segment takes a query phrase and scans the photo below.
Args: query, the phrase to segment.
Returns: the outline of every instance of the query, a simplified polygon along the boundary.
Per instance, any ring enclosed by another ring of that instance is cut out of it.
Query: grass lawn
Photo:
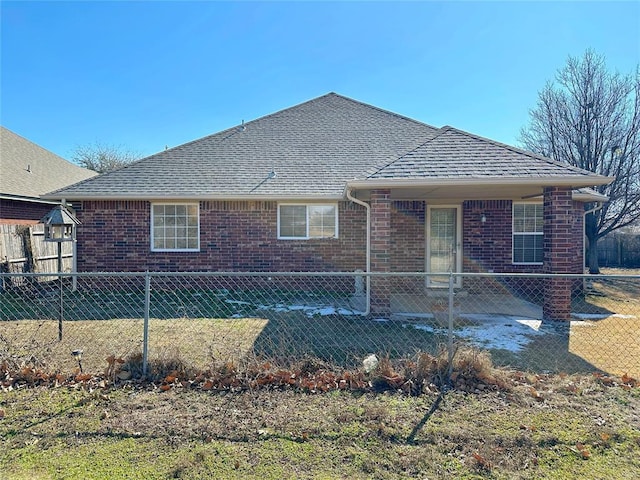
[[[509,371],[500,389],[471,387],[458,376],[453,389],[437,395],[436,388],[417,397],[395,392],[374,393],[340,390],[314,394],[274,385],[234,392],[205,388],[206,381],[193,384],[175,379],[167,391],[159,381],[153,384],[132,381],[116,386],[95,381],[37,386],[0,380],[0,479],[202,478],[239,479],[385,479],[422,478],[465,479],[640,479],[640,389],[636,381],[572,372],[600,370],[640,378],[639,303],[635,284],[597,280],[580,308],[608,313],[603,317],[534,336],[519,352],[491,349],[494,364],[515,366],[528,372]],[[309,315],[308,311],[257,311],[242,298],[235,303],[208,302],[196,292],[162,295],[163,309],[152,310],[149,331],[149,359],[167,371],[205,368],[231,361],[237,365],[267,358],[280,368],[296,358],[314,357],[338,370],[362,365],[363,355],[373,352],[394,358],[415,358],[416,351],[435,352],[448,338],[438,330],[427,331],[399,321],[377,322],[353,315]],[[48,316],[52,306],[13,297],[1,305],[0,364],[31,365],[42,370],[70,372],[78,367],[70,352],[82,348],[84,372],[104,372],[107,357],[140,357],[143,333],[138,294],[113,293],[79,301],[67,310],[71,319],[63,323],[63,340],[58,342],[58,322]],[[634,318],[608,314],[633,312]],[[548,376],[545,371],[566,373]]]
[[[216,393],[177,388],[164,392],[158,389],[125,387],[108,389],[27,387],[0,392],[0,462],[3,479],[98,479],[109,478],[152,479],[176,478],[263,479],[400,479],[407,478],[478,479],[637,479],[640,475],[640,389],[605,383],[593,376],[522,376],[515,378],[511,390],[469,394],[451,390],[441,398],[435,394],[413,397],[395,393],[365,394],[338,391],[322,394],[307,394],[286,390],[264,389],[239,393]]]

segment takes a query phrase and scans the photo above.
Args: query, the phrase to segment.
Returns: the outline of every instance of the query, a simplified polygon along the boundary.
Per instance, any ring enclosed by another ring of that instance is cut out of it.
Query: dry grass
[[[102,372],[107,365],[107,357],[125,358],[142,352],[143,320],[112,320],[63,322],[63,340],[58,342],[58,322],[51,320],[32,321],[26,320],[2,323],[3,329],[0,338],[1,357],[13,359],[16,363],[24,362],[67,373],[78,367],[70,352],[79,349],[83,351],[82,364],[85,372]],[[267,322],[263,319],[236,319],[232,320],[208,319],[188,319],[162,320],[152,319],[149,323],[149,360],[160,360],[168,357],[179,358],[195,366],[209,365],[213,359],[235,359],[247,354]]]
[[[613,316],[594,322],[585,322],[581,324],[572,326],[569,341],[569,352],[583,359],[601,371],[616,375],[627,374],[640,379],[640,344],[638,340],[640,332],[640,314],[636,319],[622,318]]]
[[[636,479],[640,470],[640,388],[626,388],[593,376],[554,376],[518,374],[510,391],[486,391],[473,395],[453,390],[444,395],[357,394],[338,391],[316,395],[269,389],[231,393],[215,393],[179,388],[163,391],[157,389],[19,388],[0,396],[3,479],[43,478],[95,479],[108,478],[145,478],[311,479],[316,478],[383,479],[433,478],[450,479],[570,479]],[[466,363],[484,369],[487,365],[485,357],[465,358]]]
[[[195,310],[201,313],[209,308],[211,318],[170,317],[152,319],[149,324],[149,359],[160,361],[164,358],[177,358],[195,368],[207,368],[216,362],[238,362],[246,358],[263,357],[285,364],[288,360],[311,356],[348,369],[356,365],[370,352],[393,359],[410,358],[419,350],[436,356],[440,344],[446,341],[446,329],[437,322],[441,314],[436,312],[433,332],[413,329],[410,321],[371,322],[357,316],[309,316],[302,312],[260,312],[261,318],[214,318],[215,312],[224,313],[216,302],[211,305],[195,294],[183,298],[176,294],[163,301],[174,299],[177,306],[172,313],[186,312],[192,300],[200,302]],[[531,370],[575,373],[598,370],[617,375],[627,374],[640,378],[640,342],[636,341],[640,333],[640,280],[631,278],[609,278],[595,275],[588,283],[587,295],[574,304],[574,311],[582,313],[599,313],[600,318],[577,322],[563,330],[562,325],[552,334],[537,336],[521,352],[491,351],[498,364]],[[106,366],[106,357],[126,358],[142,352],[143,320],[133,316],[136,303],[127,296],[103,299],[104,295],[85,297],[74,308],[81,313],[95,303],[103,320],[69,320],[63,322],[63,340],[58,342],[58,322],[54,320],[28,320],[28,303],[16,303],[12,311],[24,311],[24,319],[0,322],[0,358],[18,363],[25,363],[67,373],[78,366],[70,354],[74,350],[83,349],[82,365],[85,371],[102,372]],[[464,327],[466,323],[456,320],[456,328]],[[119,312],[132,316],[108,317]],[[487,301],[487,314],[495,307]],[[421,319],[420,323],[428,324],[429,319]],[[604,271],[615,275],[619,271]]]

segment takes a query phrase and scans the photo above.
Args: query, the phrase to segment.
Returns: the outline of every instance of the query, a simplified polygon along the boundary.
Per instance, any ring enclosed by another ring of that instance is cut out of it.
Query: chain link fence
[[[559,276],[492,274],[453,274],[449,275],[334,273],[217,273],[86,273],[50,275],[1,273],[0,278],[0,362],[35,365],[54,371],[69,372],[81,369],[85,372],[138,376],[152,373],[155,367],[197,370],[251,361],[269,361],[283,365],[309,358],[343,368],[359,367],[371,353],[394,360],[413,357],[420,352],[436,354],[446,350],[451,358],[461,346],[470,345],[490,352],[494,364],[534,372],[602,372],[640,377],[640,275],[561,276],[571,287],[571,317],[563,321],[543,320],[543,303],[551,292],[548,284]]]

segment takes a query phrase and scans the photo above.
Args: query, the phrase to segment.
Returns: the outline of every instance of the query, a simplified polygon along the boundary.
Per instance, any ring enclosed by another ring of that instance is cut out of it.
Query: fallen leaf
[[[214,384],[212,381],[208,380],[201,386],[202,390],[209,390],[213,389],[214,385]]]
[[[543,401],[544,399],[544,398],[536,389],[532,387],[530,390],[531,395],[535,400],[539,401]]]

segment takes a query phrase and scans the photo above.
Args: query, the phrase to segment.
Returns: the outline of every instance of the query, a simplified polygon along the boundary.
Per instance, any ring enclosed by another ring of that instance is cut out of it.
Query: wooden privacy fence
[[[611,267],[636,268],[640,267],[640,233],[632,233],[622,232],[608,235],[598,241],[598,253],[600,266]]]
[[[44,237],[44,228],[43,224],[27,225],[0,224],[0,271],[8,273],[58,273],[58,259],[57,244],[53,242],[45,242]],[[62,272],[72,272],[73,266],[73,242],[62,242]]]

